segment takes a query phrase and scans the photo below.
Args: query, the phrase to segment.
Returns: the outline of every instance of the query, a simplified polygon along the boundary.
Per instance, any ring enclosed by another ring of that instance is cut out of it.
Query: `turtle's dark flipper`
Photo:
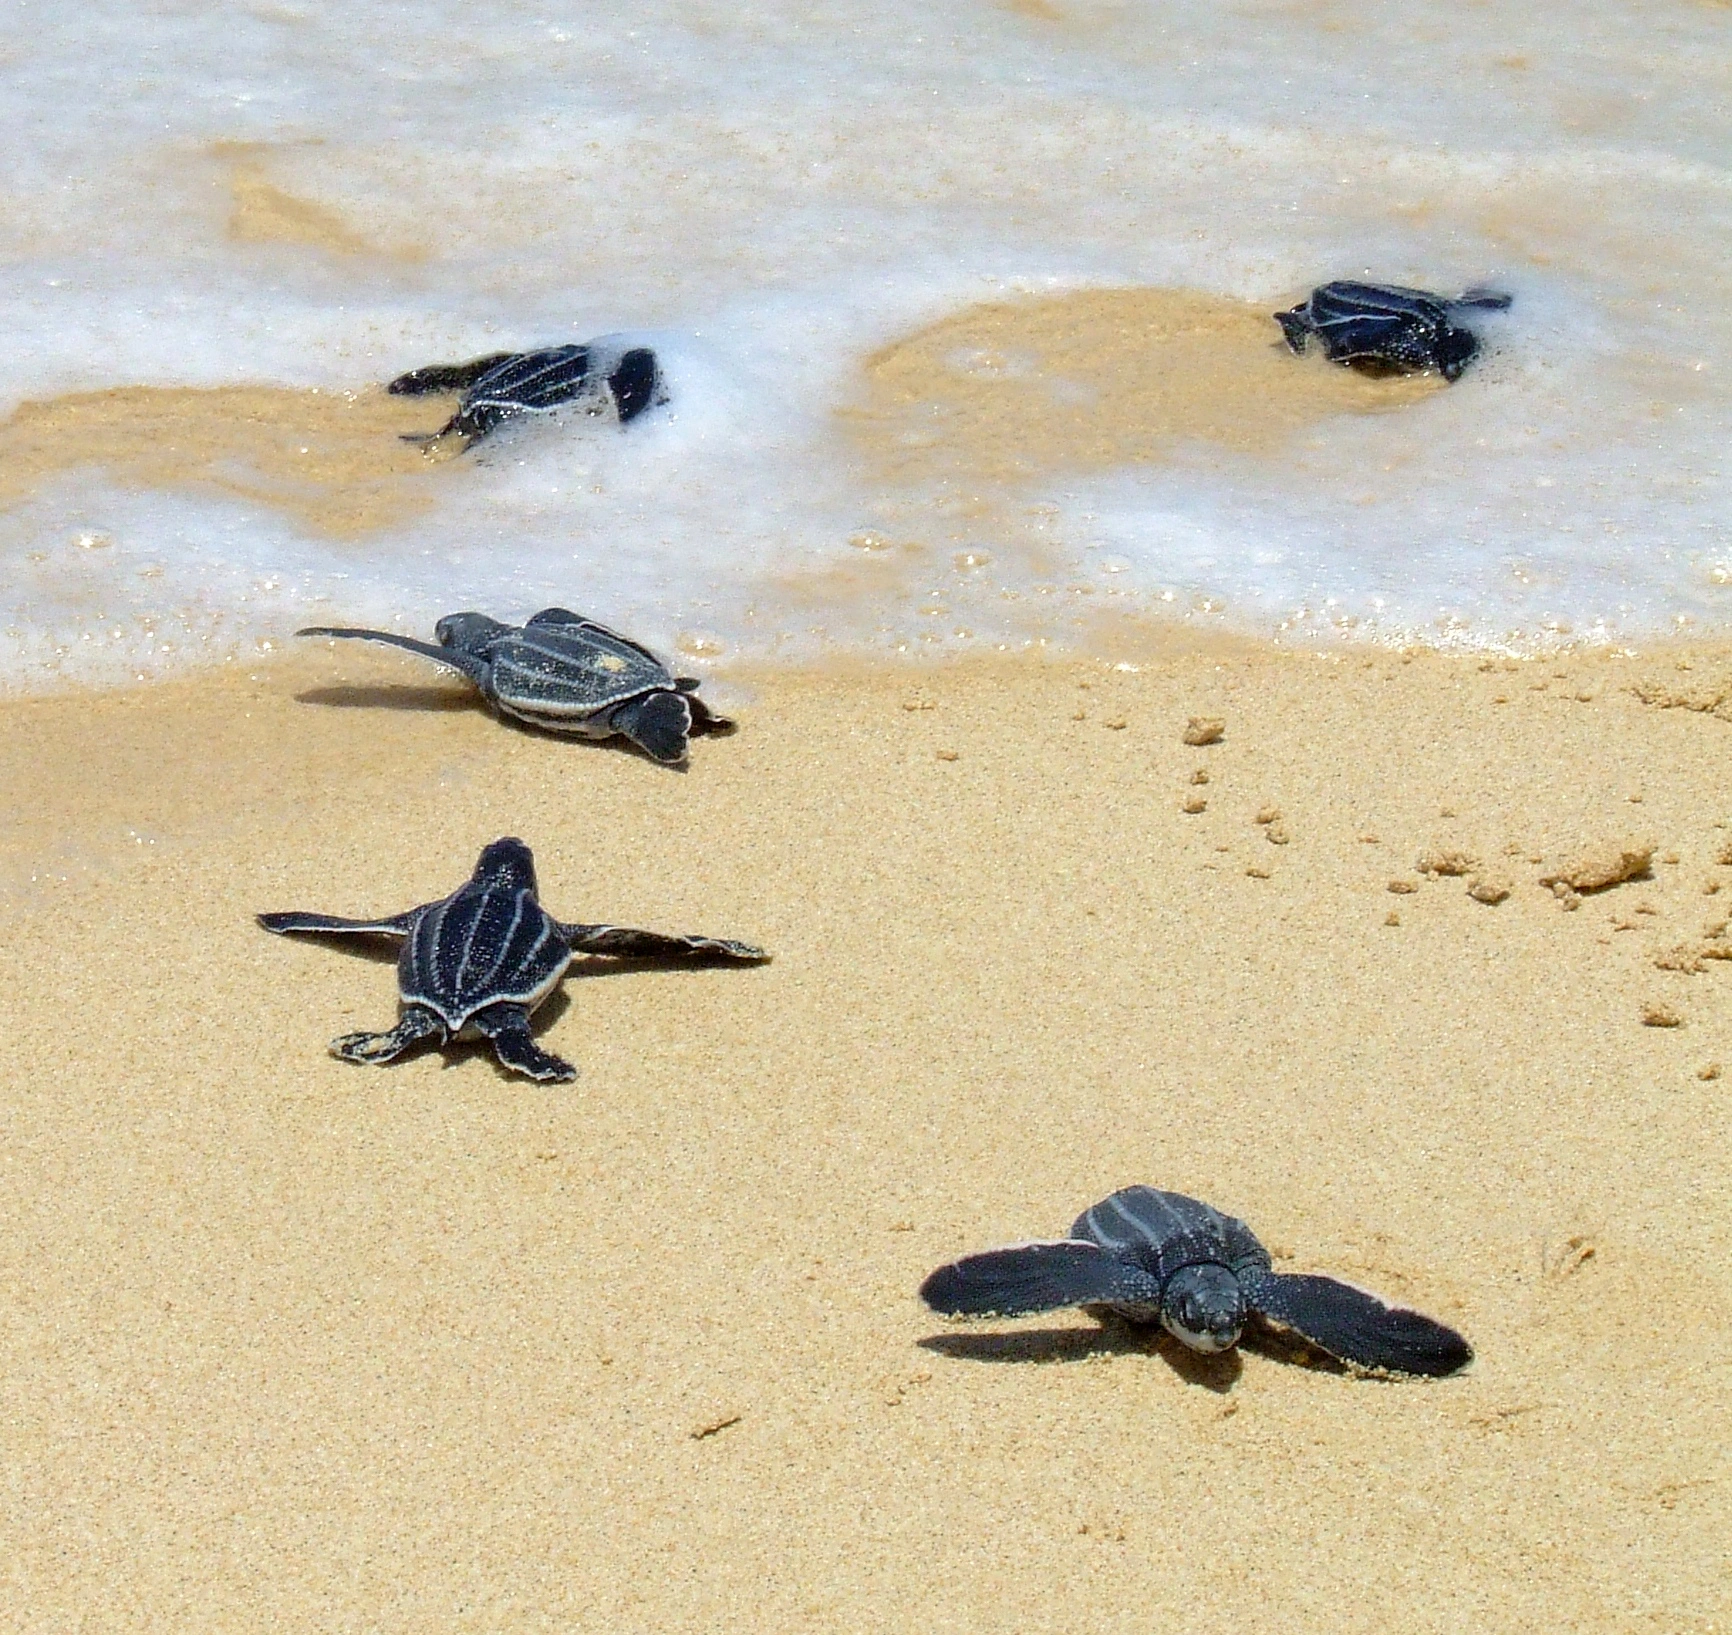
[[[277,934],[294,933],[376,934],[402,937],[410,931],[415,911],[411,910],[399,915],[369,920],[347,918],[315,913],[296,912],[262,913],[256,916],[258,923],[266,930]]]
[[[700,936],[682,936],[608,925],[561,924],[559,928],[575,952],[630,958],[718,959],[747,963],[766,963],[772,956],[761,948],[738,941]]]
[[[470,1019],[476,1028],[489,1039],[499,1062],[509,1070],[540,1082],[570,1082],[578,1076],[573,1065],[535,1045],[530,1029],[528,1012],[522,1004],[498,1003],[479,1011]]]
[[[727,735],[737,731],[737,723],[730,719],[715,712],[692,691],[701,683],[694,678],[676,678],[676,685],[686,698],[691,715],[690,737],[710,734]]]
[[[390,394],[414,396],[465,390],[491,370],[519,355],[511,352],[499,352],[458,364],[427,367],[410,371],[393,379],[386,388]]]
[[[465,439],[464,448],[480,434],[468,422],[467,417],[460,413],[451,418],[438,430],[422,434],[399,434],[400,440],[426,448],[439,443],[448,436],[458,434]]]
[[[1507,310],[1513,304],[1513,296],[1507,293],[1477,286],[1465,291],[1448,306],[1492,310]]]
[[[419,1041],[431,1038],[442,1044],[448,1035],[444,1023],[431,1011],[419,1005],[405,1006],[397,1028],[385,1033],[358,1032],[342,1036],[332,1041],[329,1048],[332,1055],[351,1062],[380,1065],[390,1062]]]
[[[659,372],[654,352],[647,348],[633,348],[626,351],[607,378],[621,425],[628,423],[658,401]]]
[[[677,692],[657,691],[631,700],[615,709],[609,719],[614,730],[634,742],[653,758],[664,764],[676,765],[687,759],[688,739],[692,724],[692,711],[686,696]]]
[[[1460,1334],[1417,1312],[1388,1304],[1372,1294],[1325,1276],[1253,1272],[1240,1274],[1240,1282],[1251,1308],[1278,1327],[1290,1329],[1344,1363],[1370,1370],[1439,1377],[1454,1373],[1472,1361],[1473,1349]]]
[[[1304,355],[1312,332],[1305,305],[1293,309],[1276,313],[1272,315],[1282,329],[1287,345],[1296,355]]]
[[[446,647],[391,633],[359,628],[335,627],[307,627],[296,631],[297,636],[314,636],[331,638],[364,640],[395,647],[412,652],[459,671],[478,683],[482,682],[487,666],[483,659],[456,648]]]
[[[922,1284],[919,1295],[932,1310],[951,1316],[1014,1316],[1079,1305],[1116,1304],[1159,1306],[1162,1286],[1157,1278],[1095,1244],[1077,1239],[1029,1244],[968,1255],[935,1271]]]

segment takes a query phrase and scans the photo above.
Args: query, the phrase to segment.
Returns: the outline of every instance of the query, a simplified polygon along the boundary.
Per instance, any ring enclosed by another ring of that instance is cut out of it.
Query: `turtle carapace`
[[[461,394],[456,412],[437,433],[407,436],[408,441],[433,442],[447,435],[461,435],[471,445],[509,419],[528,414],[548,414],[571,405],[591,414],[613,414],[622,426],[666,398],[655,353],[647,347],[623,348],[602,341],[521,352],[497,352],[459,364],[436,365],[410,371],[392,380],[386,389],[394,395],[419,395],[457,391]]]
[[[577,1072],[568,1062],[537,1047],[530,1033],[529,1015],[555,990],[576,953],[625,959],[704,960],[761,963],[771,956],[751,944],[709,937],[669,935],[611,925],[572,924],[554,920],[539,904],[533,856],[525,842],[506,836],[483,849],[471,878],[450,896],[394,915],[373,919],[350,919],[315,913],[259,914],[258,922],[272,933],[363,934],[404,939],[398,966],[400,1020],[390,1032],[346,1034],[331,1042],[332,1054],[353,1062],[386,1063],[424,1039],[442,1044],[472,1032],[489,1040],[500,1063],[511,1071],[541,1081],[570,1081]]]
[[[1115,1193],[1078,1217],[1067,1240],[1037,1242],[968,1255],[931,1273],[919,1291],[929,1307],[945,1315],[1010,1317],[1072,1306],[1105,1307],[1136,1323],[1159,1323],[1188,1347],[1199,1352],[1221,1352],[1235,1345],[1252,1316],[1291,1332],[1360,1371],[1436,1376],[1451,1374],[1472,1361],[1472,1349],[1459,1334],[1429,1318],[1326,1276],[1275,1273],[1268,1253],[1244,1222],[1180,1194],[1135,1185]]]
[[[1504,310],[1512,304],[1511,295],[1476,287],[1453,299],[1404,287],[1337,280],[1314,289],[1305,303],[1274,315],[1292,352],[1303,355],[1314,337],[1328,359],[1373,375],[1437,372],[1452,383],[1477,353],[1480,341],[1473,331],[1452,321],[1452,316],[1465,310]]]
[[[621,734],[664,765],[686,760],[688,736],[732,731],[734,723],[710,710],[696,694],[699,679],[675,676],[650,649],[592,620],[558,607],[536,613],[521,627],[507,625],[475,611],[448,615],[435,624],[436,645],[387,632],[348,627],[308,627],[298,635],[368,640],[406,649],[464,673],[501,714],[556,733],[598,740]]]

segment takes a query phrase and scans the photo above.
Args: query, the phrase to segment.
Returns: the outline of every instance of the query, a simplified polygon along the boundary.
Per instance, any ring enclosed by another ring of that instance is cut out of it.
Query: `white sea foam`
[[[1263,632],[1318,630],[1518,647],[1726,628],[1732,565],[1724,474],[1732,335],[1723,260],[1729,221],[1727,12],[1696,2],[1353,6],[1253,3],[795,4],[434,4],[70,5],[19,5],[0,93],[8,144],[0,403],[125,384],[355,386],[428,361],[622,331],[659,349],[675,399],[623,433],[595,423],[502,435],[430,518],[335,545],[254,504],[122,489],[83,470],[0,517],[0,679],[115,678],[273,642],[309,617],[383,621],[412,630],[461,605],[516,615],[553,600],[617,620],[652,640],[741,655],[840,645],[940,650],[1072,632],[1084,604],[1161,610]],[[1257,457],[1196,448],[1174,463],[1063,481],[1029,498],[1042,561],[958,523],[916,573],[887,588],[848,541],[880,523],[886,505],[840,448],[833,417],[872,347],[948,310],[1009,291],[1154,283],[1274,303],[1328,277],[1366,275],[1445,290],[1497,281],[1518,298],[1465,381],[1401,413],[1333,423],[1324,442]],[[230,239],[231,181],[240,163],[347,224],[378,253]],[[950,545],[992,562],[959,572]]]

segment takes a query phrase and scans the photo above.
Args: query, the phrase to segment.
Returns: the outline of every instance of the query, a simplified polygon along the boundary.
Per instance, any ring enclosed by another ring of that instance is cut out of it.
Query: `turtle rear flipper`
[[[459,671],[478,683],[483,683],[488,667],[486,661],[473,654],[455,648],[436,645],[392,633],[350,627],[307,627],[296,631],[296,636],[314,636],[331,638],[364,640],[395,647],[412,652]]]
[[[408,935],[417,909],[394,916],[375,919],[354,919],[315,913],[293,911],[257,914],[256,920],[265,930],[278,934],[293,933]]]
[[[435,431],[422,434],[399,434],[399,440],[424,447],[436,444],[449,435],[460,433],[470,439],[480,434],[468,429],[463,414],[458,414],[449,419],[442,427]]]
[[[457,364],[430,366],[405,372],[388,383],[387,390],[390,394],[415,396],[466,390],[485,374],[518,355],[510,352],[499,352]]]
[[[444,1022],[431,1010],[419,1005],[406,1005],[396,1029],[380,1033],[357,1032],[337,1037],[329,1046],[331,1054],[348,1061],[367,1064],[382,1065],[391,1061],[423,1039],[433,1039],[442,1044],[449,1034]]]
[[[1332,1356],[1355,1367],[1386,1372],[1438,1377],[1454,1373],[1472,1361],[1473,1349],[1463,1337],[1450,1328],[1410,1309],[1390,1305],[1374,1295],[1326,1276],[1247,1272],[1239,1278],[1251,1308],[1276,1326],[1293,1331]]]
[[[475,1013],[468,1021],[491,1042],[498,1061],[509,1070],[539,1082],[570,1082],[577,1077],[577,1069],[565,1060],[541,1049],[532,1038],[527,1007],[514,1003],[498,1003]]]
[[[630,700],[614,709],[608,720],[613,730],[625,736],[662,764],[677,764],[687,759],[688,739],[693,720],[691,708],[686,696],[677,692],[657,691]]]
[[[920,1296],[934,1311],[953,1316],[1015,1316],[1083,1305],[1160,1306],[1161,1282],[1144,1270],[1088,1241],[1070,1240],[1039,1242],[971,1254],[936,1270],[921,1285]]]

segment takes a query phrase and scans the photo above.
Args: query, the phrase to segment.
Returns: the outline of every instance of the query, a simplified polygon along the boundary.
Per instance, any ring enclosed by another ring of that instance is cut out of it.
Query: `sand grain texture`
[[[1642,704],[1610,658],[1531,667],[1540,689],[1446,658],[1157,655],[1138,672],[1030,660],[920,672],[901,671],[760,676],[737,738],[698,742],[690,774],[505,728],[405,657],[354,650],[138,692],[3,705],[5,953],[0,1110],[1,1599],[15,1628],[1105,1631],[1282,1626],[1294,1629],[1710,1632],[1730,1617],[1732,1224],[1725,1083],[1705,1067],[1732,1058],[1727,963],[1656,970],[1655,952],[1704,933],[1723,846],[1725,722]],[[1358,1381],[1253,1349],[1220,1367],[1074,1314],[958,1329],[922,1312],[913,1289],[959,1251],[1063,1231],[1079,1208],[1133,1180],[1189,1191],[1246,1217],[1291,1269],[1331,1270],[1460,1326],[1480,1352],[1470,1375],[1434,1385]],[[509,1080],[470,1050],[369,1071],[326,1056],[331,1036],[391,1019],[390,964],[257,930],[257,909],[394,910],[452,889],[484,841],[511,831],[532,842],[553,913],[747,937],[775,950],[768,968],[575,976],[540,1031],[582,1074],[556,1091]],[[1652,879],[1562,912],[1522,859],[1630,829],[1630,794],[1661,850]],[[1431,846],[1498,862],[1513,891],[1491,914],[1452,880],[1419,879],[1390,916],[1390,871]],[[1182,813],[1198,757],[1180,738],[1193,714],[1231,722],[1209,755],[1207,809]],[[1292,831],[1277,849],[1250,818],[1270,807]],[[1676,1007],[1684,1027],[1642,1026],[1648,1002]]]

